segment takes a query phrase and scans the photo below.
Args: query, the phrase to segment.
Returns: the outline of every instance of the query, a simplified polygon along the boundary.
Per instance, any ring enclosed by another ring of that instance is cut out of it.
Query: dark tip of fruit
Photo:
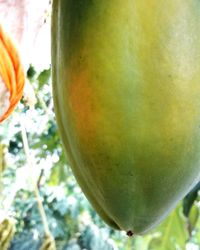
[[[133,232],[131,231],[127,231],[127,236],[132,237],[133,236]]]

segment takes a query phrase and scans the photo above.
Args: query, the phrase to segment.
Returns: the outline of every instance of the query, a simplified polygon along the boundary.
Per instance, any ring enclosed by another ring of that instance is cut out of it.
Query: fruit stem
[[[37,184],[37,180],[36,182],[33,178],[33,171],[35,165],[36,165],[33,158],[31,156],[28,140],[27,135],[26,129],[24,125],[22,120],[20,121],[21,125],[21,131],[23,144],[26,157],[27,163],[30,169],[31,183],[32,181],[33,187],[33,188],[36,199],[38,206],[39,211],[42,221],[44,228],[45,235],[51,235],[48,224],[47,218],[42,202],[41,196],[40,196]]]

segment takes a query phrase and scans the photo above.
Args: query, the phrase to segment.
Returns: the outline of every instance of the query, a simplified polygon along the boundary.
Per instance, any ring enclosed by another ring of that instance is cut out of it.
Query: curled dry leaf
[[[28,68],[33,59],[33,55],[37,56],[34,46],[37,42],[40,31],[43,27],[45,16],[45,12],[49,5],[49,0],[42,0],[44,1],[37,0],[33,1],[29,0],[0,0],[0,122],[7,118],[7,117],[12,111],[22,96],[25,79],[22,66],[26,69]]]
[[[35,1],[29,0],[0,0],[0,23],[9,34],[12,35],[12,40],[16,43],[20,53],[20,58],[21,56],[23,64],[26,69],[31,62],[33,58],[37,54],[38,48],[34,45],[38,44],[38,39],[41,40],[40,38],[43,32],[43,28],[45,19],[47,14],[46,14],[49,7],[49,0],[33,0]],[[45,52],[46,50],[47,44],[41,44]],[[43,60],[40,53],[40,60]]]
[[[13,43],[9,37],[3,30],[1,26],[0,27],[0,75],[1,77],[0,86],[1,84],[0,91],[1,96],[0,101],[0,109],[1,111],[0,122],[6,119],[10,113],[11,113],[18,102],[21,98],[22,96],[25,79],[24,74],[24,72],[21,65],[18,53]]]

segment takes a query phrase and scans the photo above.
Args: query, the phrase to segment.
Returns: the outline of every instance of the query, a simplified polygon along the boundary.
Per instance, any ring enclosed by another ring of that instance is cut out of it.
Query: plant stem
[[[37,184],[37,182],[33,177],[33,170],[36,165],[36,164],[32,156],[31,155],[28,140],[26,129],[22,121],[22,120],[20,121],[21,127],[21,131],[23,144],[27,162],[28,166],[30,169],[30,174],[31,180],[33,187],[34,192],[38,206],[39,211],[42,221],[44,228],[45,235],[49,235],[51,234],[49,228],[47,218],[42,201],[41,196],[40,196]]]

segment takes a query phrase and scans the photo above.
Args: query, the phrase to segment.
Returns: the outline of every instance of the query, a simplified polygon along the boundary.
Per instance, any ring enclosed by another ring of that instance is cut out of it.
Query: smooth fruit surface
[[[153,0],[149,1],[143,0],[54,0],[53,6],[52,29],[52,59],[53,89],[56,115],[62,140],[74,174],[83,191],[101,217],[114,228],[137,234],[143,234],[155,226],[174,208],[177,203],[200,180],[200,0]]]

